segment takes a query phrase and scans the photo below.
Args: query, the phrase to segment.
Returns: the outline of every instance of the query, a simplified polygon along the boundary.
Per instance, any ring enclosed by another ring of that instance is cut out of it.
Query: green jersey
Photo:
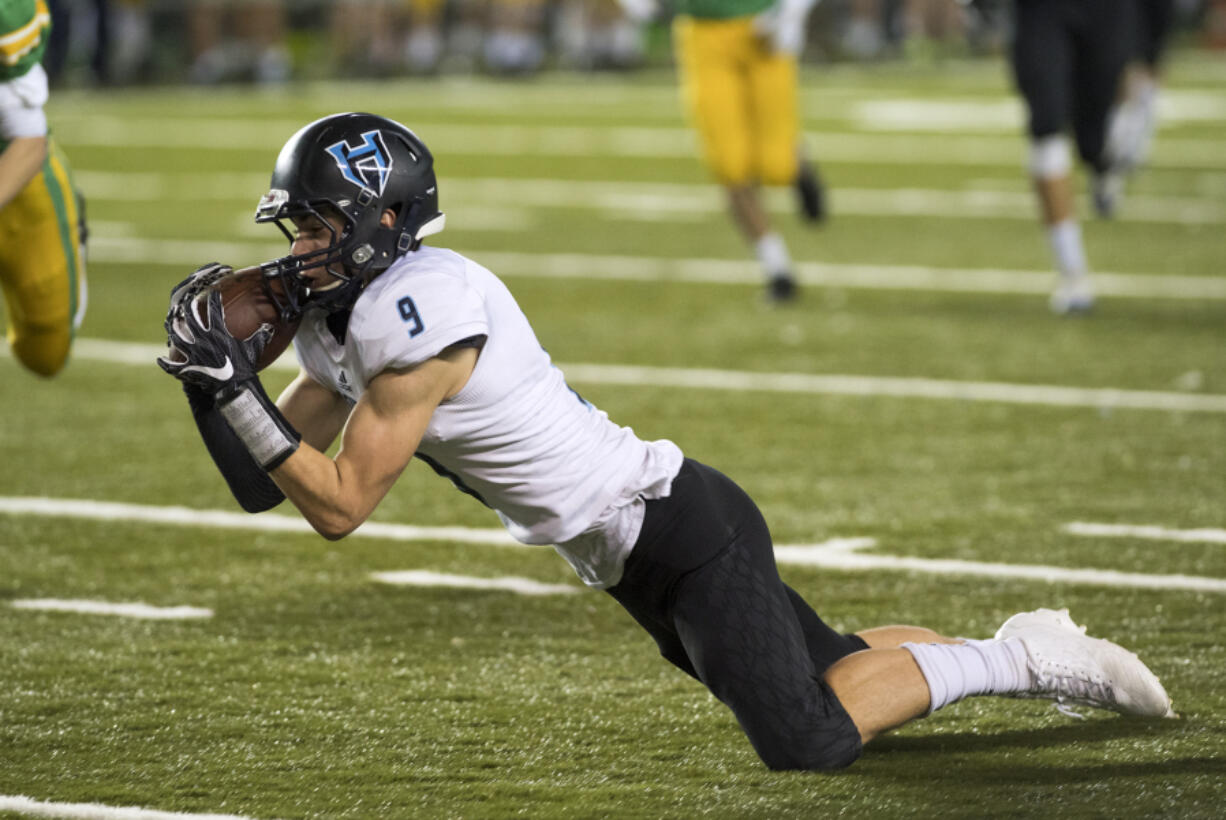
[[[41,60],[46,47],[51,20],[45,0],[0,0],[0,83],[22,76]]]
[[[674,6],[677,14],[689,16],[700,19],[726,19],[753,16],[765,10],[774,4],[776,0],[675,0]]]

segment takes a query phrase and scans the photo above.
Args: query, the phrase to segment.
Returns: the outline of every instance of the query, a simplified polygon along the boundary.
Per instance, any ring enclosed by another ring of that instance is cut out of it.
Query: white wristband
[[[298,442],[287,434],[250,387],[243,387],[235,397],[218,408],[234,432],[246,447],[258,464],[265,469],[277,464],[298,447]]]

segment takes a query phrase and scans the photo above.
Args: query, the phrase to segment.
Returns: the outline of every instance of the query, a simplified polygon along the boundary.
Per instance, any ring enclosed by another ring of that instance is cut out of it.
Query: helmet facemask
[[[266,281],[278,281],[280,288],[268,288],[268,295],[275,302],[284,320],[300,317],[309,306],[331,312],[349,307],[365,280],[365,275],[375,258],[368,243],[360,243],[354,248],[355,222],[350,216],[328,202],[289,202],[286,191],[273,189],[261,201],[255,219],[257,223],[273,222],[292,246],[295,240],[296,222],[307,220],[316,221],[328,231],[330,238],[325,246],[302,254],[291,254],[260,264]],[[335,281],[321,287],[314,282],[320,267]]]

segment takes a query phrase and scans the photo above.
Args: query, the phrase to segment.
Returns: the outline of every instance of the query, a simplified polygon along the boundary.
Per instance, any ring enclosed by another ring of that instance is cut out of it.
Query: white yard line
[[[657,282],[671,281],[729,285],[761,285],[761,272],[751,260],[740,260],[584,254],[541,254],[499,251],[471,251],[472,258],[504,277]],[[1053,274],[1049,271],[990,268],[951,268],[911,265],[816,263],[800,262],[796,267],[798,278],[805,286],[876,290],[1029,295],[1044,295],[1051,290]],[[195,267],[203,261],[271,259],[286,252],[282,241],[155,239],[111,234],[90,239],[90,261],[115,264]],[[1094,282],[1101,297],[1157,299],[1226,300],[1226,277],[1216,276],[1135,274],[1096,272]],[[122,234],[126,223],[112,223],[113,229]]]
[[[556,115],[559,110],[578,116],[621,120],[630,112],[640,116],[661,115],[678,120],[681,115],[675,72],[667,67],[640,68],[631,80],[617,74],[585,73],[559,69],[543,71],[528,82],[515,84],[511,95],[504,80],[478,75],[456,75],[418,78],[376,79],[318,79],[301,86],[303,95],[323,111],[354,102],[355,96],[376,109],[395,107],[390,116],[436,108],[499,116],[540,110]],[[804,66],[799,96],[813,116],[831,116],[869,99],[897,100],[936,99],[993,102],[1014,97],[1006,77],[1004,59],[966,58],[944,62],[941,77],[931,76],[926,88],[909,77],[883,75],[866,86],[864,64]],[[1187,51],[1171,59],[1170,77],[1163,95],[1163,115],[1175,116],[1189,103],[1207,98],[1213,106],[1223,99],[1222,86],[1226,81],[1226,67],[1209,52]],[[96,113],[111,106],[96,104],[98,95],[91,90],[64,89],[52,102],[55,117]],[[170,87],[140,91],[139,99],[154,104],[197,100],[215,103],[218,92],[212,88]],[[280,88],[223,94],[232,105],[263,115],[285,101]],[[293,131],[302,124],[300,120],[283,120]],[[938,91],[946,96],[940,99],[929,96]]]
[[[887,98],[859,101],[852,106],[850,117],[858,128],[868,130],[923,132],[962,134],[978,132],[995,132],[1022,133],[1026,119],[1025,105],[1019,96],[1003,97],[962,96],[946,98]],[[1158,120],[1168,126],[1177,123],[1219,122],[1226,117],[1226,96],[1218,92],[1168,89],[1170,93],[1163,93],[1158,100]]]
[[[864,396],[879,396],[1048,406],[1226,413],[1226,395],[1213,395],[982,382],[966,382],[930,379],[791,373],[761,373],[740,371],[588,364],[560,364],[569,380],[582,384],[612,384],[734,391]]]
[[[873,396],[1101,409],[1128,409],[1179,412],[1226,413],[1226,395],[1074,387],[831,374],[776,373],[707,369],[571,363],[557,364],[575,384],[643,386],[729,391],[825,395]],[[165,351],[161,345],[120,342],[96,339],[78,339],[72,352],[75,359],[154,368],[154,359]],[[279,370],[293,370],[297,367],[292,355],[286,354],[270,366]]]
[[[760,285],[763,276],[755,263],[748,260],[704,259],[679,259],[622,255],[567,254],[539,254],[503,251],[473,251],[472,257],[501,276],[626,281],[675,281],[708,284]],[[917,265],[855,264],[799,262],[796,267],[799,280],[807,286],[857,289],[1033,295],[1045,295],[1051,290],[1053,273],[1046,271],[988,268],[949,268]],[[1226,276],[1177,276],[1094,272],[1096,292],[1105,297],[1211,300],[1226,300]]]
[[[593,211],[614,219],[646,219],[657,223],[692,222],[697,217],[717,217],[727,208],[714,185],[699,183],[558,179],[554,178],[458,177],[442,181],[448,211],[461,229],[478,230],[481,223],[463,218],[469,208],[479,217],[497,207],[512,212],[551,209]],[[831,191],[832,208],[837,215],[868,217],[1013,220],[1029,224],[1036,221],[1034,196],[1026,190],[941,189],[925,188],[844,188]],[[133,202],[223,201],[241,204],[243,218],[250,217],[251,204],[268,183],[258,174],[226,173],[221,174],[100,171],[81,169],[73,175],[90,200]],[[1121,222],[1220,226],[1226,223],[1226,205],[1214,196],[1128,196],[1121,205],[1118,218]],[[791,190],[770,189],[765,194],[771,208],[785,213],[793,207]],[[486,230],[502,229],[485,218]],[[269,227],[269,239],[276,235]]]
[[[0,497],[0,513],[112,521],[123,521],[209,528],[250,530],[274,532],[313,533],[311,525],[300,517],[272,513],[250,514],[217,510],[203,510],[177,506],[156,506],[86,500],[55,499],[42,497]],[[426,527],[368,522],[356,530],[351,536],[382,538],[400,541],[439,541],[500,546],[523,546],[501,528],[479,529],[460,527]]]
[[[1193,529],[1174,529],[1153,525],[1108,524],[1104,523],[1070,522],[1062,528],[1069,534],[1089,537],[1130,538],[1146,540],[1159,540],[1186,543],[1226,544],[1226,529],[1205,528]]]
[[[33,817],[50,818],[60,818],[66,820],[251,820],[245,816],[228,814],[171,812],[135,807],[118,807],[92,803],[72,803],[41,801],[29,797],[17,795],[0,795],[0,811],[11,812]]]
[[[837,538],[814,544],[775,546],[778,563],[853,571],[874,570],[1021,579],[1130,588],[1226,592],[1226,579],[1200,576],[1129,573],[1110,570],[920,558],[879,554],[864,554],[861,550],[877,545],[875,538]],[[309,529],[301,519],[265,513],[257,516],[179,507],[160,507],[81,500],[15,497],[0,497],[0,514],[82,518],[102,520],[128,520],[167,525],[292,532],[297,533]],[[521,546],[501,530],[366,524],[354,534],[393,540],[432,540],[503,546]]]
[[[776,561],[781,564],[792,564],[849,571],[883,570],[888,571],[907,571],[946,576],[965,576],[1022,579],[1052,583],[1075,583],[1099,586],[1226,593],[1226,578],[1220,578],[1174,574],[1153,574],[1122,572],[1113,570],[1062,567],[1046,565],[1008,564],[948,559],[937,559],[861,553],[857,550],[873,545],[873,539],[847,539],[845,543],[805,546],[776,546]]]
[[[166,620],[178,620],[210,618],[214,614],[210,609],[187,606],[162,607],[136,602],[115,603],[93,600],[45,598],[47,599],[16,599],[8,602],[11,607],[26,610],[65,612],[85,614],[111,615],[143,619]]]
[[[510,576],[491,578],[473,577],[419,570],[373,572],[370,577],[381,583],[400,586],[438,587],[502,591],[528,596],[569,595],[578,593],[583,588],[573,585],[549,584],[522,577]]]
[[[962,101],[879,99],[855,103],[846,114],[851,131],[807,129],[806,140],[819,163],[882,165],[1008,166],[1021,174],[1026,147],[1018,102],[1003,98]],[[634,126],[611,124],[573,125],[458,124],[438,119],[411,122],[414,131],[438,153],[449,157],[482,156],[605,157],[697,160],[699,154],[694,131],[682,125]],[[274,157],[277,150],[301,125],[300,121],[252,118],[177,118],[169,120],[90,113],[75,115],[67,111],[54,114],[57,138],[67,146],[124,146],[129,149],[197,149],[242,151]],[[1155,143],[1154,167],[1226,169],[1220,140],[1159,135]],[[1178,111],[1192,122],[1226,108],[1226,95],[1209,99],[1188,97]]]
[[[727,206],[711,184],[660,182],[487,177],[483,178],[449,178],[442,183],[454,207],[470,203],[488,206],[498,203],[517,208],[530,207],[593,210],[614,215],[651,213],[658,222],[669,222],[676,214],[722,214]],[[1029,223],[1036,222],[1034,195],[1025,190],[958,190],[923,188],[861,188],[841,187],[830,191],[831,207],[836,215],[875,217],[922,217],[960,220],[989,219],[1009,219]],[[1165,224],[1226,225],[1226,205],[1216,199],[1193,196],[1129,196],[1120,205],[1119,220]],[[766,196],[772,209],[785,213],[793,207],[791,190],[768,189]]]

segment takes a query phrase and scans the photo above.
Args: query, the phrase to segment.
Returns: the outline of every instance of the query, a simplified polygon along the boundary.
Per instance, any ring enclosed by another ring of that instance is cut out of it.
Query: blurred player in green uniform
[[[39,62],[46,47],[51,18],[44,0],[0,0],[0,283],[4,296],[8,342],[16,358],[29,369],[43,376],[55,375],[67,360],[72,338],[83,316],[86,305],[83,209],[71,181],[68,165],[49,134],[44,108],[48,95],[47,78]]]

